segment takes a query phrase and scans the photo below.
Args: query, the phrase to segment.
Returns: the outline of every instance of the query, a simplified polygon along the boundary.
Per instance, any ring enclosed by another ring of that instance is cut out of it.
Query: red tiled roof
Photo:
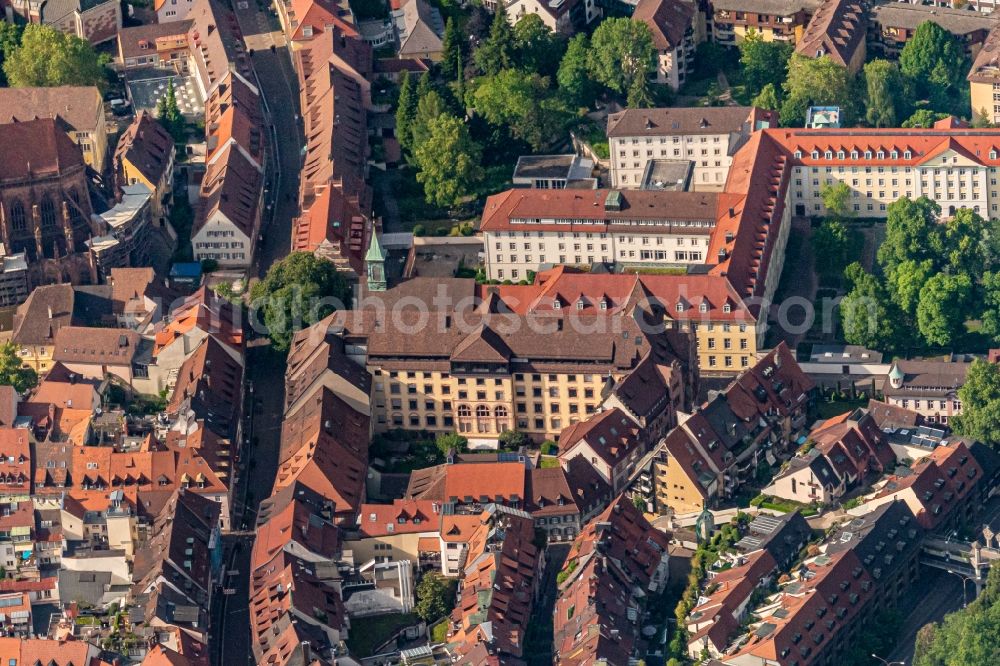
[[[438,532],[441,518],[441,504],[432,500],[397,499],[391,504],[362,504],[358,510],[357,529],[362,536],[374,537],[408,533]]]

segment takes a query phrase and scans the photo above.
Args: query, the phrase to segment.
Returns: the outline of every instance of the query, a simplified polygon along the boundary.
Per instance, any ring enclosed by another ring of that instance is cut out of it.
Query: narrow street
[[[245,435],[239,478],[234,489],[234,534],[224,537],[226,578],[213,604],[211,662],[220,666],[252,664],[249,606],[250,563],[258,504],[270,494],[277,469],[284,398],[285,354],[272,351],[265,338],[258,338],[248,329],[246,354],[247,388]],[[271,158],[268,179],[270,189],[262,224],[261,240],[252,272],[253,277],[263,277],[271,265],[289,254],[292,220],[297,213],[297,195],[303,139],[298,110],[297,80],[287,51],[285,40],[267,6],[254,2],[249,9],[236,12],[247,47],[251,50],[257,81],[263,97],[271,144]]]

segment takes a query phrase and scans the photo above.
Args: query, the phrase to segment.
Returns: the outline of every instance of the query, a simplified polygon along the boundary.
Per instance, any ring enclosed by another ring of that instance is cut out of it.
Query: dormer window
[[[600,302],[600,309],[603,310],[607,310],[608,304],[606,299],[602,299]]]
[[[553,301],[553,309],[557,309],[555,310],[561,309],[561,303],[559,299],[558,298]]]
[[[576,302],[576,309],[579,310],[583,310],[584,308],[584,302],[582,298]]]
[[[842,149],[837,152],[837,159],[841,160],[845,159],[845,153]]]
[[[864,152],[864,158],[869,161],[872,157],[872,153],[869,149]]]
[[[679,301],[676,305],[676,311],[679,312],[684,312],[685,308],[683,303]]]
[[[877,159],[881,160],[885,158],[885,154],[884,151],[880,150],[877,153]]]
[[[894,149],[894,150],[891,151],[890,156],[892,160],[898,159],[898,151]]]
[[[723,305],[723,312],[726,313],[730,313],[732,309],[730,304],[728,303],[727,303]]]
[[[903,154],[904,155],[904,159],[911,159],[912,157],[912,153],[910,150],[906,150]]]
[[[833,158],[833,155],[832,151],[828,150],[824,152],[824,158],[828,160]]]
[[[851,153],[851,159],[854,160],[858,159],[859,154],[857,150],[852,150]]]
[[[818,159],[819,157],[819,151],[817,150],[813,150],[811,153],[812,160],[813,159]]]
[[[702,313],[707,313],[708,311],[708,307],[707,303],[703,302],[699,305],[699,311]]]
[[[989,154],[989,158],[992,160],[997,158],[997,152],[994,148],[993,150],[991,150]]]
[[[800,150],[796,150],[794,153],[794,157],[797,159],[801,159],[802,157],[802,153]]]

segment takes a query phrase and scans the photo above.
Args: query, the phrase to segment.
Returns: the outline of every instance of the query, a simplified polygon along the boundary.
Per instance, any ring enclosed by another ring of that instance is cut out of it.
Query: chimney
[[[730,207],[728,213],[729,211],[729,216],[730,218],[734,218],[736,216],[736,212],[734,207]]]

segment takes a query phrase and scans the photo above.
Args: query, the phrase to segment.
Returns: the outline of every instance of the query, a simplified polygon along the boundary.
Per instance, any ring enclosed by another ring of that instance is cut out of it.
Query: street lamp
[[[963,574],[952,570],[945,570],[950,574],[958,576],[962,580],[963,594],[963,608],[967,608],[967,600],[966,583],[971,579]]]
[[[882,666],[906,666],[904,661],[893,661],[891,662],[873,653],[871,657],[876,659],[884,665]]]

